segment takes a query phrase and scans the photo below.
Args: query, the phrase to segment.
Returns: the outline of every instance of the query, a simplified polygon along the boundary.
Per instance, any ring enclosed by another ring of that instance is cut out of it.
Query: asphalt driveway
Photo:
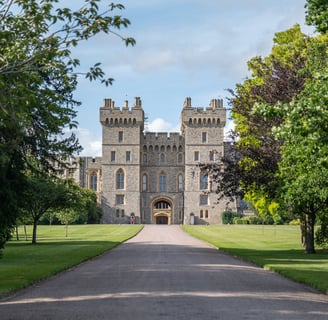
[[[105,254],[68,271],[44,281],[13,296],[0,300],[0,319],[5,320],[48,320],[57,319],[64,320],[131,319],[135,320],[186,319],[190,320],[211,319],[238,320],[242,319],[261,320],[305,320],[328,319],[328,296],[321,294],[307,287],[288,280],[278,275],[246,263],[220,252],[214,248],[186,234],[177,226],[146,225],[137,236]]]

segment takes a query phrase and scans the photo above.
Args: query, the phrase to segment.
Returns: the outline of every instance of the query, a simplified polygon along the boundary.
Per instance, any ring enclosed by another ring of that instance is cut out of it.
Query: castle
[[[116,107],[114,101],[110,99],[104,99],[104,106],[100,108],[100,122],[102,126],[102,157],[80,157],[78,166],[74,176],[80,185],[96,191],[103,211],[103,223],[126,223],[133,222],[145,224],[221,224],[221,213],[227,209],[227,202],[223,200],[218,202],[216,192],[211,192],[215,185],[210,180],[207,172],[200,169],[199,164],[213,162],[224,153],[224,128],[226,121],[226,111],[223,107],[223,99],[212,99],[208,108],[194,108],[191,104],[191,98],[186,98],[181,113],[181,132],[167,133],[145,132],[145,115],[140,97],[136,97],[133,105],[130,109],[127,100],[123,108]],[[231,203],[229,209],[236,210],[236,203]]]

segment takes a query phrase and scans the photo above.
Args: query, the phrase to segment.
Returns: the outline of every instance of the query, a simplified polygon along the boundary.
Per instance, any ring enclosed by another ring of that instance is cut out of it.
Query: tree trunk
[[[25,241],[29,240],[28,239],[27,234],[26,226],[24,223],[24,229]]]
[[[32,240],[32,244],[36,244],[37,227],[37,222],[39,221],[35,220],[33,222],[33,229]]]
[[[18,225],[15,226],[16,236],[16,240],[19,241],[19,236]]]
[[[313,254],[315,253],[314,236],[315,215],[316,214],[311,213],[306,215],[306,245],[305,249],[307,254]]]
[[[301,243],[303,248],[306,248],[306,231],[307,227],[306,218],[305,216],[301,218],[300,221],[301,238]]]

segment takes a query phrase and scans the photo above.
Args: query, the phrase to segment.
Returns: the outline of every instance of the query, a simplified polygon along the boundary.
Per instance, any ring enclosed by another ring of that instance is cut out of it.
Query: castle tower
[[[211,193],[213,185],[209,178],[207,172],[202,172],[198,165],[213,162],[219,157],[223,155],[224,149],[224,128],[226,121],[226,111],[223,107],[223,99],[212,99],[208,108],[194,108],[191,104],[191,98],[187,97],[185,101],[183,109],[181,113],[181,130],[185,140],[185,181],[184,204],[184,224],[217,224],[221,223],[221,214],[225,209],[226,204],[223,200],[222,203],[218,203],[216,192]]]
[[[140,222],[140,171],[141,139],[144,127],[144,112],[142,108],[140,97],[135,97],[134,106],[130,109],[126,100],[123,108],[115,107],[114,101],[110,99],[104,99],[104,106],[100,108],[100,120],[102,127],[102,192],[101,201],[103,212],[103,223],[127,223],[131,216],[135,216],[136,222]]]

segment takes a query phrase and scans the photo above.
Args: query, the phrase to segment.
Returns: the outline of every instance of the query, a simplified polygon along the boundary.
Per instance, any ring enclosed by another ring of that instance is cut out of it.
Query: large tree
[[[313,75],[300,95],[289,103],[284,105],[283,112],[284,122],[274,130],[277,137],[284,139],[284,145],[282,149],[282,160],[279,165],[279,178],[281,182],[281,193],[292,212],[296,215],[305,217],[306,237],[306,253],[315,253],[314,242],[314,226],[316,219],[321,217],[321,221],[327,220],[328,191],[328,139],[327,135],[328,129],[328,57],[327,53],[328,47],[328,36],[319,36],[313,40],[307,64],[307,68]]]
[[[77,84],[76,70],[80,62],[78,58],[73,56],[71,50],[82,41],[86,41],[101,32],[117,34],[115,30],[128,26],[131,22],[116,13],[124,9],[123,5],[110,3],[102,12],[100,8],[104,1],[98,0],[86,0],[79,9],[73,10],[66,8],[67,2],[56,0],[0,0],[0,203],[0,249],[8,238],[11,229],[15,224],[20,205],[21,191],[26,179],[25,175],[26,167],[30,167],[30,159],[37,160],[44,171],[49,173],[55,170],[58,161],[63,161],[81,149],[74,134],[66,136],[65,129],[71,129],[77,125],[74,119],[80,102],[74,100],[73,94]],[[112,78],[106,78],[100,64],[96,63],[84,75],[91,80],[98,79],[107,86],[112,82]],[[121,38],[127,45],[135,43],[133,38]]]
[[[252,75],[242,83],[236,85],[236,90],[230,90],[232,97],[230,101],[232,118],[235,123],[235,128],[231,135],[233,144],[228,151],[226,157],[214,165],[208,166],[213,178],[217,183],[219,195],[231,197],[235,195],[246,196],[269,203],[278,197],[277,192],[277,181],[275,176],[278,170],[278,164],[281,158],[280,149],[283,141],[276,139],[272,132],[272,128],[279,125],[283,120],[280,114],[273,117],[267,117],[254,113],[254,107],[259,104],[267,104],[273,106],[277,106],[290,101],[303,89],[305,80],[310,76],[303,71],[306,59],[304,52],[308,45],[309,38],[301,32],[299,25],[296,25],[290,29],[276,34],[271,54],[265,58],[257,57],[252,58],[247,64]]]

